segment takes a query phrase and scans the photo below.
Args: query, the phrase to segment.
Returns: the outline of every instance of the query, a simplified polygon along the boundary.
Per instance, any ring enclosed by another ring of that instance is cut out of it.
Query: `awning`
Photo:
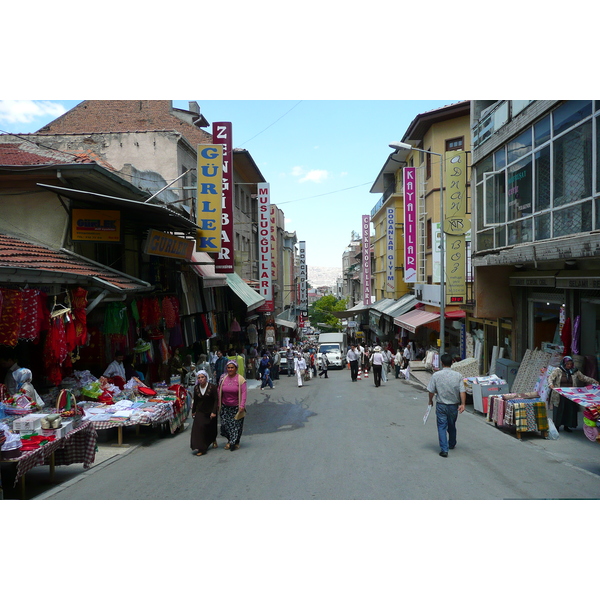
[[[54,249],[0,233],[0,282],[14,284],[47,285],[57,284],[64,285],[81,285],[87,287],[99,288],[121,294],[151,291],[154,287],[149,283],[91,260],[65,249]]]
[[[226,276],[227,284],[232,291],[246,304],[248,310],[252,310],[264,304],[266,299],[250,287],[240,276],[235,273],[228,273]]]
[[[287,309],[275,317],[275,323],[280,326],[287,327],[293,330],[297,329],[297,322],[290,320],[296,317],[291,313],[291,309]],[[296,311],[294,308],[294,314]]]
[[[402,315],[413,309],[419,301],[417,299],[413,294],[407,294],[402,297],[393,305],[383,310],[384,314],[393,319]]]
[[[226,274],[217,274],[215,271],[214,261],[208,253],[192,251],[191,265],[192,269],[203,279],[203,288],[219,287],[228,285]]]
[[[347,318],[352,316],[357,313],[369,310],[371,305],[365,305],[362,301],[351,308],[344,311],[337,311],[332,314],[338,318]]]
[[[412,333],[415,333],[416,329],[421,326],[440,319],[440,315],[437,313],[429,312],[417,309],[409,312],[399,317],[394,318],[394,324],[405,329]]]
[[[385,310],[390,308],[396,301],[391,298],[386,298],[378,301],[372,304],[368,307],[371,314],[375,314],[377,316],[381,317],[385,312]]]
[[[456,319],[465,318],[466,314],[467,313],[463,310],[456,310],[452,311],[446,311],[445,314],[445,318],[452,319]]]

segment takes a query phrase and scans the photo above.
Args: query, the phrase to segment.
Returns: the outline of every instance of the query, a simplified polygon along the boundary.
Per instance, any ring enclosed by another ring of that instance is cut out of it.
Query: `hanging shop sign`
[[[362,254],[363,298],[363,305],[367,306],[371,304],[371,281],[370,234],[370,215],[362,215]]]
[[[144,250],[145,254],[180,259],[191,259],[194,248],[194,241],[185,239],[155,230],[149,230]]]
[[[445,235],[445,249],[446,303],[463,303],[466,296],[466,267],[467,263],[466,250],[466,234],[470,229],[471,225],[466,212],[467,197],[466,190],[466,151],[454,151],[445,153],[445,183],[446,191],[444,203],[444,212],[443,231]]]
[[[259,270],[259,292],[265,300],[264,304],[255,309],[259,312],[272,312],[274,309],[274,305],[271,272],[272,267],[271,262],[271,244],[270,221],[270,187],[268,183],[260,183],[257,185],[258,191],[258,238]]]
[[[121,242],[121,215],[120,211],[107,210],[77,209],[72,209],[71,217],[72,223],[72,239],[79,241],[104,242]]]
[[[395,294],[395,207],[388,207],[386,211],[386,291]]]
[[[416,283],[417,279],[417,233],[416,222],[417,218],[416,209],[416,167],[403,167],[403,174],[404,221],[404,281],[408,283]]]
[[[299,303],[301,310],[308,310],[308,301],[307,278],[306,249],[306,241],[299,241],[299,286],[300,290]]]
[[[221,219],[221,242],[218,256],[215,259],[215,273],[234,273],[234,238],[233,215],[233,151],[232,124],[228,122],[214,122],[212,130],[214,143],[221,144],[223,149],[222,192]]]
[[[198,145],[197,156],[197,245],[198,251],[209,252],[217,252],[221,250],[222,196],[223,154],[223,146],[217,144]]]
[[[271,258],[272,270],[271,277],[274,282],[278,279],[278,258],[279,254],[278,249],[277,226],[277,207],[274,205],[270,205],[270,229],[271,251]]]

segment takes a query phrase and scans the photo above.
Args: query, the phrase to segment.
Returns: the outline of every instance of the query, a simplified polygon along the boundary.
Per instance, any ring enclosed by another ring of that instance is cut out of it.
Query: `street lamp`
[[[440,215],[441,227],[440,250],[440,356],[445,353],[445,309],[446,305],[445,290],[445,258],[444,251],[445,245],[444,222],[443,180],[443,157],[441,154],[418,148],[402,142],[392,142],[388,146],[397,151],[400,150],[412,150],[440,157]]]

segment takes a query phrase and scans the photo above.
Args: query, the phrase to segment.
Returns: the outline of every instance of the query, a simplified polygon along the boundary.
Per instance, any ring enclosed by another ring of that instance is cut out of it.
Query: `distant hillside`
[[[321,286],[334,286],[338,278],[342,276],[342,268],[320,267],[308,265],[308,280],[312,286],[316,287]]]

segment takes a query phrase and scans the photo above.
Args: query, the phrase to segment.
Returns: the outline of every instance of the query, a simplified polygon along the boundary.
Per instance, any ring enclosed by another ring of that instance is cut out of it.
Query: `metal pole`
[[[445,289],[445,243],[444,220],[443,178],[443,172],[444,164],[443,157],[440,153],[440,216],[441,226],[440,249],[440,335],[440,356],[445,353],[445,310],[446,306]]]

